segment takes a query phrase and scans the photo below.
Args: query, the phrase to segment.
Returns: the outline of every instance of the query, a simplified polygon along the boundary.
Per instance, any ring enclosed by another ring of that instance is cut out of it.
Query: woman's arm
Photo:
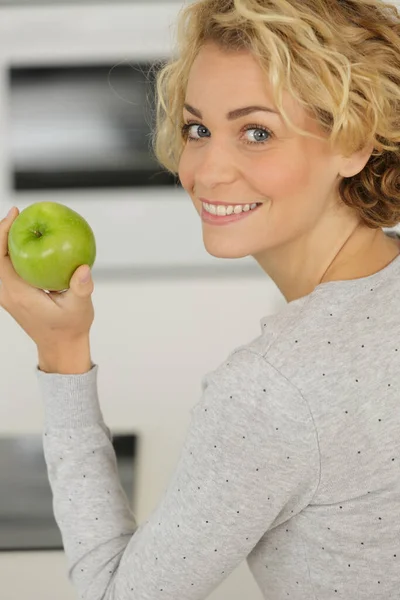
[[[89,373],[73,376],[38,373],[45,410],[44,450],[53,497],[54,515],[61,531],[69,567],[69,578],[83,600],[197,600],[204,599],[242,562],[277,519],[285,519],[302,510],[314,495],[319,479],[320,462],[316,431],[306,403],[293,386],[289,383],[258,354],[241,349],[209,377],[200,400],[191,411],[191,422],[176,468],[158,506],[139,528],[120,484],[110,433],[102,418],[97,391],[97,365]],[[131,407],[138,407],[145,400],[133,397],[128,400]]]
[[[59,345],[57,349],[53,347],[49,350],[45,348],[38,348],[38,366],[41,371],[50,374],[83,374],[88,372],[92,367],[89,336],[86,336],[73,342],[65,342]]]

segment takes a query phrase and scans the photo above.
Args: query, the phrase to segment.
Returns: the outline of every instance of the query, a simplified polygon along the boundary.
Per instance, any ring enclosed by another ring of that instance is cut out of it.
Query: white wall
[[[262,317],[277,311],[286,302],[271,280],[260,271],[260,276],[156,281],[119,281],[95,280],[94,301],[96,316],[92,331],[92,358],[99,366],[99,394],[105,420],[113,431],[135,430],[141,438],[137,472],[135,510],[139,523],[143,522],[157,505],[175,467],[189,422],[189,410],[201,396],[200,382],[205,373],[217,367],[234,348],[255,338],[260,332],[259,322]],[[0,358],[1,370],[0,435],[15,433],[41,433],[43,413],[34,370],[37,358],[35,345],[5,311],[0,308]],[[1,600],[25,600],[29,598],[44,600],[74,600],[77,596],[68,581],[65,555],[58,553],[0,553]],[[210,596],[208,600],[261,600],[261,595],[244,561]]]

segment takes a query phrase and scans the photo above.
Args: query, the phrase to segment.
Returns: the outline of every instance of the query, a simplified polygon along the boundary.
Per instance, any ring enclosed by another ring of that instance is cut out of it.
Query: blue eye
[[[251,126],[247,128],[246,127],[245,132],[254,131],[260,133],[265,136],[267,136],[267,138],[257,140],[257,138],[255,135],[256,142],[248,142],[246,143],[255,144],[266,143],[269,139],[271,137],[271,133],[266,129],[263,127],[255,126]]]
[[[197,127],[199,132],[200,127],[203,131],[207,129],[202,125],[197,123],[186,123],[182,128],[182,134],[184,138],[190,141],[197,141],[202,138],[196,138],[192,137],[189,133],[191,128],[193,127]]]
[[[267,139],[260,139],[257,141],[245,141],[246,144],[257,145],[261,145],[267,143],[273,135],[271,131],[261,125],[255,124],[251,124],[253,125],[248,125],[243,128],[241,132],[255,131],[264,135],[268,136]],[[190,135],[190,129],[193,127],[197,127],[198,134],[200,134],[200,131],[208,131],[206,127],[203,125],[193,121],[194,122],[185,123],[182,128],[182,136],[185,141],[194,142],[198,142],[204,137],[210,137],[209,135],[205,136],[198,137],[194,137]]]

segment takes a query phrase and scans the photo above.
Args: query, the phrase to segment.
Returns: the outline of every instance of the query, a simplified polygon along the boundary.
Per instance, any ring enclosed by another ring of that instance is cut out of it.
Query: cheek
[[[324,187],[324,180],[330,178],[325,169],[321,153],[316,153],[310,148],[296,146],[296,148],[286,148],[284,152],[271,153],[263,156],[242,157],[236,179],[244,183],[249,198],[258,200],[259,198],[268,199],[272,202],[271,208],[277,211],[286,210],[286,216],[298,214],[313,205],[315,208],[315,195],[320,194]],[[195,178],[196,166],[190,152],[183,149],[178,170],[180,182],[187,193],[193,197],[195,193]]]
[[[274,235],[282,236],[282,230],[289,236],[307,230],[317,221],[325,205],[324,193],[329,177],[324,166],[319,159],[308,154],[297,153],[293,156],[288,155],[267,159],[247,170],[247,182],[256,193],[256,197],[261,197],[269,201],[268,214],[265,225],[271,233],[270,242],[274,243]]]
[[[194,186],[194,169],[189,158],[189,153],[184,150],[183,151],[180,159],[178,171],[179,179],[184,189],[190,194]]]
[[[303,160],[298,154],[291,159],[287,154],[286,156],[267,157],[248,165],[248,167],[243,173],[251,187],[256,190],[262,196],[269,199],[284,202],[291,202],[291,200],[307,192],[311,184],[312,180],[309,160]]]

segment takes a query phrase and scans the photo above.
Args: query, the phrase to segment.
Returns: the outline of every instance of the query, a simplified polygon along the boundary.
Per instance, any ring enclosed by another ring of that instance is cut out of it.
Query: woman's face
[[[279,114],[259,110],[234,119],[228,119],[226,114],[237,109],[252,106],[268,107],[275,110],[269,86],[264,74],[251,54],[246,51],[226,53],[210,42],[202,48],[191,68],[185,102],[200,114],[196,116],[186,107],[183,114],[185,123],[191,123],[188,135],[193,141],[187,139],[179,165],[179,176],[183,187],[188,192],[199,215],[202,210],[201,197],[216,203],[243,204],[261,203],[263,205],[245,218],[224,226],[202,223],[204,245],[210,255],[222,258],[238,258],[253,256],[280,287],[308,263],[311,277],[318,267],[324,247],[331,248],[329,233],[338,210],[338,176],[343,158],[332,153],[327,142],[307,138],[289,130]],[[284,95],[284,105],[291,119],[301,128],[322,135],[315,123],[291,97]]]

